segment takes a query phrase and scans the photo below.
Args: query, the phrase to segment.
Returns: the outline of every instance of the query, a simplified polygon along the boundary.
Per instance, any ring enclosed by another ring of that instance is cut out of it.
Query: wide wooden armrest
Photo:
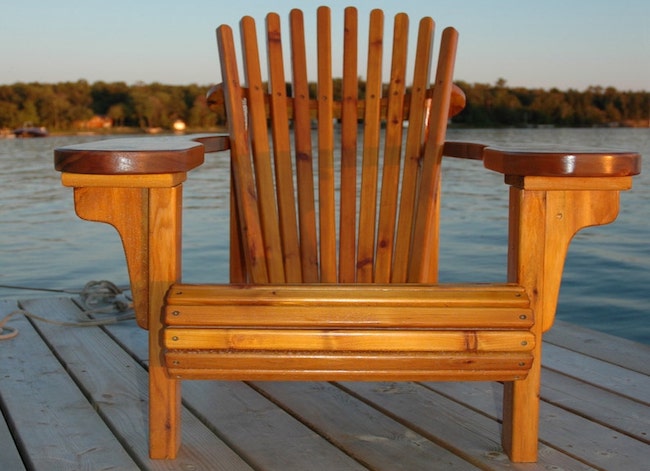
[[[569,177],[624,177],[636,175],[641,172],[641,157],[639,153],[627,151],[577,148],[565,147],[561,149],[537,145],[526,148],[519,147],[511,149],[493,147],[478,143],[455,141],[447,141],[444,145],[443,154],[448,157],[462,158],[476,160],[483,160],[485,167],[508,176]]]
[[[483,160],[483,152],[487,145],[478,143],[455,141],[445,141],[443,149],[443,155],[449,157],[470,159],[473,160]]]
[[[641,172],[641,157],[639,153],[626,151],[609,151],[567,147],[562,149],[552,148],[545,149],[539,145],[528,149],[507,149],[492,147],[486,147],[483,151],[483,161],[485,167],[505,175],[526,177],[530,176],[549,177],[626,177],[636,175]]]
[[[166,136],[111,139],[73,145],[57,148],[54,153],[55,169],[63,172],[81,174],[118,175],[184,173],[202,164],[204,159],[204,153],[229,149],[229,140],[227,135],[195,135],[193,136]]]

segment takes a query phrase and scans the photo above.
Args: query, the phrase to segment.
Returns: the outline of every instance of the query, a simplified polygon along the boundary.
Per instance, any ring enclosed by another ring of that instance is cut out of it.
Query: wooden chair
[[[370,14],[365,89],[359,83],[357,11],[345,9],[340,97],[334,90],[332,39],[330,9],[320,8],[317,14],[317,93],[310,94],[305,36],[303,14],[297,10],[291,11],[289,40],[282,37],[278,15],[267,15],[265,39],[269,66],[268,87],[263,80],[254,20],[246,16],[241,22],[244,79],[240,78],[232,31],[227,25],[217,28],[223,83],[211,92],[212,107],[226,109],[228,135],[113,140],[56,149],[55,160],[64,185],[73,187],[77,214],[85,219],[110,223],[118,229],[124,245],[139,325],[150,331],[150,445],[152,458],[174,458],[180,445],[180,383],[189,379],[252,380],[454,380],[504,381],[503,446],[513,461],[536,461],[542,335],[553,323],[564,258],[570,239],[582,227],[613,222],[618,212],[619,191],[630,189],[632,176],[640,171],[640,155],[628,152],[574,152],[494,149],[477,144],[445,142],[447,119],[464,107],[464,94],[451,83],[458,32],[450,28],[443,30],[434,85],[429,85],[434,21],[425,17],[419,24],[413,74],[406,74],[408,17],[401,13],[394,18],[392,50],[384,41],[383,13],[377,9]],[[503,173],[510,190],[507,282],[488,284],[437,284],[441,156],[483,160],[486,168]],[[181,191],[187,172],[202,163],[204,152],[230,151],[232,175],[230,284],[189,285],[181,283]],[[287,86],[283,45],[290,49],[291,85]],[[390,77],[382,77],[386,52],[391,55]]]

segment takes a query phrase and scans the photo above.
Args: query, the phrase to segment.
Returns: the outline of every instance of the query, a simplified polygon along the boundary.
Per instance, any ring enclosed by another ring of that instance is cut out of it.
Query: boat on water
[[[28,124],[26,124],[21,127],[13,130],[13,134],[17,137],[25,138],[28,137],[44,137],[48,136],[48,130],[44,127],[39,127]]]

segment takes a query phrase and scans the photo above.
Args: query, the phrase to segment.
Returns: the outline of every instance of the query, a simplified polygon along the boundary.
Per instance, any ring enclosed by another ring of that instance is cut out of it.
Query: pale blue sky
[[[49,0],[5,1],[0,11],[1,84],[24,82],[94,81],[157,82],[172,84],[211,84],[220,81],[214,30],[221,23],[236,25],[243,14],[252,14],[262,27],[265,13],[269,10],[278,12],[285,20],[290,9],[297,6],[304,10],[307,24],[314,25],[315,9],[320,3],[332,6],[335,25],[339,25],[343,7],[352,4],[359,8],[360,18],[366,19],[370,8],[383,8],[389,20],[397,11],[405,11],[414,20],[426,15],[432,16],[440,27],[452,25],[461,32],[455,78],[469,82],[493,83],[503,77],[510,86],[517,86],[584,90],[588,86],[613,86],[621,90],[650,90],[650,0],[642,0],[416,0],[337,1],[319,2],[277,0],[268,3],[239,0],[155,0]]]

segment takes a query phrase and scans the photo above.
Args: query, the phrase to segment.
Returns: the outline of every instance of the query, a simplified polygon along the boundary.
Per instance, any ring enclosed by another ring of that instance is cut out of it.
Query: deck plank
[[[194,413],[255,468],[269,470],[308,469],[312,471],[339,469],[351,470],[366,469],[357,462],[264,397],[243,382],[199,381],[188,381],[183,384],[183,401]],[[105,327],[105,329],[127,350],[138,356],[146,363],[147,349],[147,332],[138,328],[131,321]]]
[[[561,322],[553,330],[564,330],[546,341],[543,373],[539,463],[525,465],[511,464],[503,454],[499,442],[502,386],[497,383],[442,383],[184,382],[183,445],[178,461],[152,461],[147,458],[147,333],[130,321],[104,327],[66,328],[17,318],[10,323],[21,330],[17,338],[0,343],[0,463],[18,463],[8,469],[126,469],[165,470],[169,469],[350,470],[445,469],[532,470],[645,469],[650,441],[649,377],[645,367],[650,364],[650,348]],[[78,307],[68,298],[45,298],[22,303],[29,311],[55,319],[75,320]],[[10,303],[0,303],[0,313],[12,308]]]
[[[38,322],[38,327],[48,339],[51,345],[69,372],[81,386],[92,401],[94,406],[137,462],[140,467],[153,470],[192,469],[205,469],[230,471],[251,469],[245,462],[185,409],[183,415],[183,439],[186,445],[181,450],[177,459],[172,461],[156,461],[149,459],[147,433],[147,373],[132,357],[116,346],[115,342],[99,328],[92,327],[78,328],[67,328]],[[69,299],[57,298],[46,303],[25,301],[21,304],[27,311],[56,320],[70,320],[69,313],[77,308]]]
[[[2,463],[3,469],[15,471],[24,471],[26,470],[19,451],[14,441],[10,428],[2,414],[0,414],[0,463]]]
[[[647,444],[650,444],[650,408],[646,405],[629,399],[619,394],[604,390],[574,378],[549,370],[543,370],[541,395],[543,400],[553,404],[571,413],[586,417],[592,421],[611,428],[620,433],[628,435]]]
[[[338,469],[354,471],[368,469],[333,445],[325,438],[305,426],[296,419],[242,382],[192,381],[184,385],[184,398],[191,408],[210,424],[212,428],[257,469],[266,470],[293,470],[328,471]]]
[[[596,386],[622,395],[650,406],[650,376],[645,375],[596,358],[582,355],[574,355],[566,348],[549,344],[544,346],[543,355],[543,363],[545,367]]]
[[[254,386],[283,408],[290,411],[319,433],[373,470],[408,470],[431,469],[460,470],[478,469],[476,467],[447,450],[355,398],[333,384],[320,382],[255,382]]]
[[[0,394],[14,428],[15,439],[25,454],[24,459],[29,469],[48,471],[68,469],[93,470],[113,469],[130,470],[137,469],[136,464],[128,455],[106,425],[95,413],[92,406],[68,375],[64,368],[56,359],[28,320],[21,316],[11,320],[11,326],[19,330],[19,336],[2,343],[2,360],[0,364]]]
[[[573,414],[543,400],[540,407],[540,443],[566,453],[596,469],[619,470],[641,469],[639,458],[647,454],[648,450],[647,444],[591,420],[591,418]],[[497,383],[427,383],[427,386],[459,402],[463,407],[475,409],[491,418],[498,418],[501,414],[502,386]]]
[[[419,383],[341,383],[344,388],[431,440],[448,449],[453,450],[460,456],[484,469],[495,470],[513,469],[514,465],[509,462],[500,445],[500,426],[495,416],[486,415],[479,406],[474,409],[469,408],[461,401],[452,400]],[[525,465],[527,470],[565,469],[578,470],[590,470],[594,468],[542,443],[540,447],[538,463]],[[444,385],[461,386],[460,391],[476,388],[481,399],[493,408],[500,407],[499,398],[494,386],[499,387],[496,383],[448,383],[426,383],[432,385]]]
[[[646,375],[650,375],[650,345],[643,344],[569,323],[564,321],[556,320],[555,326],[544,335],[545,343],[560,346],[575,352],[612,363]]]
[[[7,406],[2,399],[2,395],[0,392],[0,462],[5,470],[26,471],[20,452],[17,447],[12,434],[11,428],[7,422],[8,410]],[[0,300],[0,320],[10,314],[16,307],[16,303],[5,300]],[[4,377],[0,375],[0,386]]]

